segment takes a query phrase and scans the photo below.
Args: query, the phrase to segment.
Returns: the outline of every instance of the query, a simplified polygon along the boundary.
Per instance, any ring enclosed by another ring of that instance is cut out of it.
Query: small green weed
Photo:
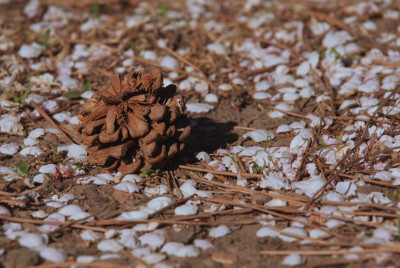
[[[152,170],[154,169],[143,169],[139,175],[142,177],[152,177],[158,175],[160,171],[160,169]]]
[[[20,160],[17,167],[16,165],[14,168],[19,174],[20,174],[25,177],[28,177],[31,166],[32,165],[28,165],[22,160]]]
[[[36,43],[45,47],[49,44],[48,43],[51,31],[50,29],[47,29],[45,33],[41,35],[40,40],[41,41],[36,42]]]

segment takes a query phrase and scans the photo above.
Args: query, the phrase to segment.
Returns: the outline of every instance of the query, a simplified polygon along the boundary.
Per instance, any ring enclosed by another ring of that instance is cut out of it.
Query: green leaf
[[[224,156],[228,156],[230,159],[231,157],[231,159],[238,168],[239,166],[239,165],[235,158],[234,158],[231,156],[227,154],[224,154]]]
[[[91,12],[94,18],[97,18],[95,19],[99,18],[99,16],[100,6],[97,4],[93,4],[89,7],[91,8]]]
[[[347,54],[345,54],[347,57],[352,59],[352,60],[360,62],[360,59],[353,55]]]
[[[22,100],[20,98],[13,94],[11,94],[11,97],[13,97],[13,99],[17,102],[21,104],[23,104]]]
[[[267,136],[267,139],[264,146],[264,151],[266,151],[269,146],[269,142],[270,143],[272,139],[271,140],[271,136]]]
[[[398,216],[397,221],[398,233],[398,237],[400,237],[400,216]]]
[[[22,102],[24,103],[26,98],[27,98],[30,93],[33,86],[32,82],[25,91],[22,98]]]
[[[17,167],[14,167],[15,170],[19,173],[25,177],[28,177],[29,169],[30,171],[31,166],[26,164],[23,160],[20,160]]]
[[[333,52],[335,56],[336,59],[340,59],[341,57],[341,56],[333,46],[331,49],[331,52]]]
[[[51,31],[49,28],[48,31],[47,29],[43,37],[43,41],[45,46],[47,46]]]
[[[387,197],[392,201],[396,201],[397,199],[395,194],[391,193],[389,193]]]
[[[150,169],[143,169],[139,175],[143,177],[146,177],[154,173],[154,170]]]
[[[80,98],[82,93],[78,91],[70,91],[63,95],[63,97],[68,98],[74,99],[75,98]]]
[[[325,149],[328,148],[328,147],[321,137],[319,136],[315,128],[314,130],[315,136],[317,137],[318,141],[318,145]]]
[[[344,133],[342,130],[338,138],[338,140],[342,141],[341,140],[343,139]]]
[[[90,81],[86,81],[84,88],[84,91],[91,91],[92,89],[92,85]]]
[[[157,8],[158,11],[160,15],[164,18],[165,18],[168,12],[168,6],[165,4],[160,4]]]

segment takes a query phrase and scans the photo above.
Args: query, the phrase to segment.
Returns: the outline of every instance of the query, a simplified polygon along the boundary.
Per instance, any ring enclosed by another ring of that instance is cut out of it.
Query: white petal
[[[197,257],[199,254],[200,256],[200,250],[194,246],[192,245],[187,245],[177,250],[174,255],[178,257],[184,258],[185,257]]]
[[[24,156],[30,155],[37,156],[38,156],[44,152],[38,147],[34,146],[30,147],[27,147],[20,151],[20,154]]]
[[[174,255],[179,249],[184,247],[185,245],[183,243],[175,242],[168,242],[162,247],[160,251],[169,255]]]
[[[155,231],[156,232],[148,233],[147,233],[143,235],[138,238],[142,245],[147,245],[154,249],[158,248],[163,245],[165,240],[163,235]]]
[[[289,227],[282,230],[288,233],[291,233],[304,236],[307,236],[307,232],[303,229],[294,227]],[[297,240],[298,239],[289,235],[287,235],[279,234],[278,237],[287,242],[293,242]]]
[[[257,231],[256,236],[259,237],[276,237],[280,234],[279,233],[275,231],[268,227],[263,227]]]
[[[10,155],[12,155],[18,152],[19,146],[14,143],[5,143],[0,146],[0,153]]]
[[[46,260],[51,262],[58,263],[64,262],[67,258],[67,257],[63,250],[50,247],[44,247],[46,248],[42,248],[39,252],[40,256],[41,257]]]
[[[357,187],[353,182],[349,181],[344,181],[342,182],[338,182],[336,186],[336,191],[341,194],[346,194],[347,196],[351,196],[356,194]]]
[[[129,193],[139,192],[139,187],[137,185],[130,182],[121,182],[113,187],[114,189]]]
[[[210,111],[215,108],[211,105],[202,103],[189,103],[185,105],[188,112],[193,113],[206,113]]]
[[[184,205],[182,205],[175,208],[174,213],[179,216],[184,216],[193,215],[197,214],[198,210],[198,207],[196,205],[186,204]]]
[[[73,204],[71,204],[64,207],[59,210],[59,213],[65,216],[70,216],[76,213],[84,212],[80,206]]]
[[[220,225],[220,226],[212,228],[209,232],[209,236],[215,238],[222,237],[230,233],[232,233],[231,232],[230,228],[225,225]]]
[[[118,219],[116,220],[144,220],[148,218],[148,214],[144,212],[140,211],[133,211],[129,212],[124,212],[116,218]]]
[[[45,165],[44,165],[39,168],[39,172],[44,173],[51,174],[55,174],[57,172],[56,167],[58,167],[54,164],[47,164]]]
[[[81,232],[80,237],[84,240],[93,241],[97,240],[101,238],[101,235],[91,230],[83,230],[85,231]]]
[[[97,249],[101,251],[105,251],[118,252],[123,248],[118,242],[112,239],[107,239],[109,240],[104,240],[100,242],[97,246]]]
[[[297,254],[290,254],[283,260],[282,265],[291,266],[296,266],[304,264],[306,260],[305,258]]]
[[[262,129],[258,130],[251,131],[243,135],[244,138],[250,138],[254,141],[257,142],[266,141],[269,139],[273,140],[275,136],[274,136],[273,132],[268,130]]]

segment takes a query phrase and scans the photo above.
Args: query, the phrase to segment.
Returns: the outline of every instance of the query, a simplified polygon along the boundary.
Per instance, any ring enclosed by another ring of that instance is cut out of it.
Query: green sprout
[[[262,167],[261,167],[256,163],[254,163],[254,166],[257,174],[262,174],[264,169],[266,168],[266,163],[265,159],[263,159],[264,163]]]
[[[14,100],[20,104],[24,104],[26,99],[29,95],[33,86],[33,84],[30,84],[26,90],[25,91],[22,97],[21,98],[13,94],[11,94],[11,98],[12,96]]]
[[[139,175],[142,177],[152,177],[158,175],[160,171],[160,169],[156,169],[155,171],[152,169],[143,169]]]
[[[168,6],[165,4],[161,4],[157,7],[158,13],[162,16],[160,17],[165,18],[168,12]]]
[[[92,89],[92,85],[88,80],[85,84],[84,89],[82,92],[77,90],[67,92],[67,93],[63,95],[63,97],[68,98],[74,99],[76,98],[80,98],[83,93],[87,91],[91,91]]]
[[[359,61],[361,60],[357,57],[353,55],[347,54],[344,55],[351,59],[355,61],[361,62]]]
[[[400,237],[400,216],[398,216],[397,220],[398,234],[399,239]]]
[[[325,51],[321,51],[321,50],[318,44],[317,43],[313,43],[313,46],[314,48],[317,52],[318,53],[320,58],[322,59],[324,57]]]
[[[239,166],[239,164],[236,160],[236,159],[231,156],[227,154],[223,154],[223,155],[228,157],[231,158],[231,159],[238,168]]]
[[[341,56],[333,46],[331,49],[331,52],[335,55],[335,59],[340,59],[341,57]]]
[[[92,4],[90,7],[92,15],[94,18],[98,19],[99,17],[100,6],[97,4]]]
[[[342,141],[344,134],[344,133],[345,132],[341,131],[338,137],[338,140]]]
[[[20,160],[17,167],[16,165],[14,168],[19,174],[20,174],[25,177],[28,177],[28,174],[31,167],[31,165],[27,165],[23,160]]]
[[[324,141],[323,140],[321,136],[319,136],[315,128],[314,130],[315,136],[317,137],[318,141],[318,145],[325,149],[328,148],[328,147]]]
[[[51,31],[50,29],[47,29],[45,33],[41,35],[40,40],[41,41],[35,42],[38,44],[46,47],[48,44],[49,39]]]
[[[271,136],[267,136],[267,139],[264,146],[264,151],[266,151],[267,150],[272,139]]]
[[[131,50],[133,50],[135,54],[137,54],[138,57],[140,53],[140,51],[136,51],[138,46],[139,45],[140,45],[142,41],[141,39],[138,39],[134,41],[131,40],[129,43],[129,46]]]
[[[389,193],[387,197],[389,197],[387,198],[394,202],[395,200],[396,202],[397,198],[395,194],[391,193]]]

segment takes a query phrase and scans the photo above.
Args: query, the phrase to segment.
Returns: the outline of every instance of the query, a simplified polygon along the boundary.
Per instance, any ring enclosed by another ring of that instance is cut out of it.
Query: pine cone
[[[110,84],[106,90],[100,87],[94,88],[94,93],[90,100],[82,107],[78,118],[81,122],[78,131],[82,142],[88,146],[89,162],[93,164],[100,165],[110,170],[117,170],[123,173],[133,173],[143,168],[153,168],[160,167],[175,154],[182,151],[191,129],[190,122],[184,114],[185,104],[183,98],[177,95],[175,97],[176,85],[162,86],[163,80],[162,73],[157,69],[147,74],[143,71],[137,72],[132,68],[129,73],[123,77],[116,75],[110,79]]]

